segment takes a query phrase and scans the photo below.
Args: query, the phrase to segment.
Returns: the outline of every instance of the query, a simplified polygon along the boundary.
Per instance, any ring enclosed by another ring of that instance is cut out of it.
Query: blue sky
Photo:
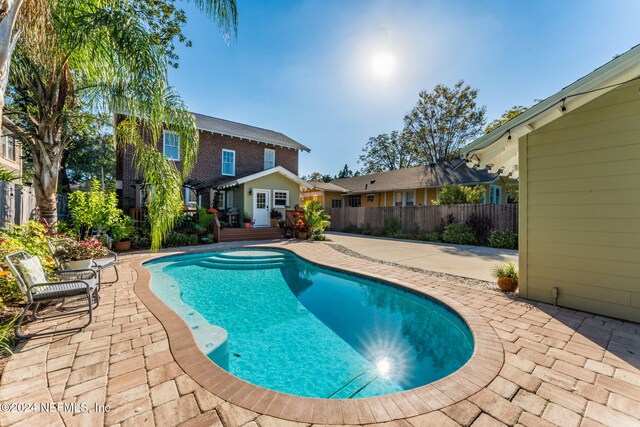
[[[238,0],[239,22],[237,38],[226,44],[217,28],[206,17],[184,2],[189,22],[184,31],[194,46],[179,48],[180,69],[170,71],[170,79],[192,111],[280,131],[311,148],[311,152],[300,155],[300,175],[315,171],[336,174],[347,162],[352,169],[358,169],[357,159],[369,137],[401,128],[403,116],[414,106],[419,90],[429,90],[439,83],[450,85],[461,79],[480,90],[478,103],[487,106],[487,120],[496,118],[512,105],[531,105],[534,99],[545,98],[640,42],[640,0],[565,1],[550,0],[488,1],[318,0],[276,1]],[[380,57],[389,58],[376,66],[371,63]]]

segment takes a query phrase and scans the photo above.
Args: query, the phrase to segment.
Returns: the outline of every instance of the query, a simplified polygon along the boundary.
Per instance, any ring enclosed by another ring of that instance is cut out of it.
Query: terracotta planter
[[[518,287],[518,283],[517,279],[509,278],[499,278],[498,281],[498,286],[502,291],[509,292],[514,292]]]
[[[280,221],[276,218],[272,218],[271,221],[271,227],[273,228],[277,228],[278,226],[278,221]]]
[[[93,259],[91,258],[89,259],[72,261],[68,261],[66,264],[67,269],[75,270],[82,269],[89,269],[92,265]]]
[[[298,239],[305,240],[307,239],[307,232],[297,232],[297,235]]]
[[[244,223],[244,228],[248,229],[251,228],[251,223]]]
[[[131,246],[131,240],[120,240],[122,241],[118,241],[114,242],[114,249],[117,251],[126,251],[130,250]]]

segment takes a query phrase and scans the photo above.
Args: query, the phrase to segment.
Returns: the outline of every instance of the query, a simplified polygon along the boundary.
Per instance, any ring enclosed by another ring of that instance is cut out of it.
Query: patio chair
[[[49,281],[38,257],[32,256],[22,250],[5,256],[6,262],[17,282],[26,304],[16,323],[15,334],[17,338],[30,338],[36,336],[61,333],[73,331],[80,331],[91,323],[93,309],[98,307],[99,301],[98,289],[99,281],[97,273],[94,269],[76,270],[60,270],[53,273],[58,281]],[[20,328],[27,314],[32,307],[31,313],[34,319],[43,320],[77,314],[88,313],[88,321],[85,325],[60,330],[22,334]],[[79,297],[87,297],[87,307],[57,314],[45,316],[38,315],[38,310],[42,302],[50,302],[60,300],[63,306],[66,298]]]
[[[98,274],[99,282],[102,284],[110,284],[118,282],[119,277],[117,265],[118,257],[117,253],[109,250],[107,256],[105,257],[93,260],[93,264],[91,268],[95,270]],[[55,239],[48,242],[49,249],[59,270],[64,270],[64,263],[60,261],[60,259],[56,257],[56,251],[59,246],[66,241],[73,240],[69,238],[64,238],[62,239]],[[114,281],[108,282],[101,282],[101,272],[110,268],[114,268],[116,277]]]

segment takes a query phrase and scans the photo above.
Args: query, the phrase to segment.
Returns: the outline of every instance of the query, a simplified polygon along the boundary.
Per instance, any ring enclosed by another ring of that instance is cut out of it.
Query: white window
[[[235,160],[236,154],[234,150],[222,149],[222,175],[231,176],[235,176]]]
[[[226,191],[213,191],[212,196],[211,205],[216,208],[220,210],[224,210],[225,208],[225,203],[226,199],[225,195]]]
[[[15,141],[14,137],[10,136],[3,136],[1,143],[2,157],[15,162]]]
[[[490,203],[493,204],[501,204],[501,187],[492,185],[490,191]]]
[[[415,190],[410,190],[408,191],[399,191],[395,193],[395,197],[394,206],[415,206]]]
[[[403,193],[401,192],[397,192],[396,191],[395,196],[394,206],[403,206]]]
[[[279,208],[283,208],[287,206],[289,206],[289,191],[283,190],[274,190],[274,207]]]
[[[275,167],[275,150],[271,149],[265,148],[264,153],[264,170],[266,170]]]
[[[233,206],[233,200],[234,192],[232,191],[227,191],[226,194],[226,208],[232,208]]]
[[[405,191],[404,204],[404,206],[414,206],[415,204],[415,190],[410,190],[412,191]]]
[[[166,158],[170,160],[179,161],[180,159],[180,148],[179,137],[177,133],[165,130],[164,129],[163,136],[163,153]]]

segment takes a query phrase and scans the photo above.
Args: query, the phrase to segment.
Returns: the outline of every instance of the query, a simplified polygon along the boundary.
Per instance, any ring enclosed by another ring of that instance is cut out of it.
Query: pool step
[[[276,252],[268,253],[265,251],[252,251],[247,250],[243,251],[217,252],[212,256],[219,258],[230,259],[234,260],[245,259],[251,259],[255,260],[281,258],[291,258],[288,254]]]
[[[205,260],[199,260],[193,265],[196,265],[208,268],[224,269],[229,270],[246,270],[269,269],[285,267],[285,266],[290,265],[290,262],[276,261],[278,262],[260,262],[248,263],[226,262],[216,261],[218,262],[208,262]]]
[[[283,262],[289,260],[286,258],[281,256],[271,257],[253,257],[249,258],[233,257],[229,257],[214,256],[203,259],[203,261],[210,262],[215,262],[239,264],[251,264],[258,263]]]

